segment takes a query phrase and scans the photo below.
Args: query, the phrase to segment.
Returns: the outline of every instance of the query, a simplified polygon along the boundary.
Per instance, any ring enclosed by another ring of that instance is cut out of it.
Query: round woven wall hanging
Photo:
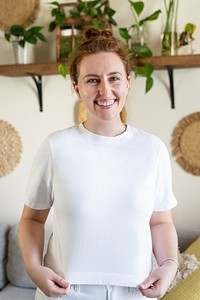
[[[22,147],[22,142],[20,137],[18,133],[14,127],[6,121],[0,120],[0,177],[2,177],[6,175],[12,171],[17,165],[19,162],[21,157]]]
[[[27,27],[31,25],[35,20],[40,6],[40,0],[0,0],[0,29],[4,30],[4,31],[8,30],[11,25],[18,24]]]
[[[180,121],[175,129],[174,129],[172,142],[173,150],[173,154],[176,158],[177,161],[184,170],[194,175],[200,176],[200,112],[195,112],[185,117]]]

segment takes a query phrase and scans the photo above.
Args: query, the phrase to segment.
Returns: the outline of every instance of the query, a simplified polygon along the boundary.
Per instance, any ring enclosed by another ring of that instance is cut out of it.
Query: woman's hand
[[[143,296],[147,297],[148,298],[159,298],[163,297],[174,278],[176,274],[177,270],[177,265],[172,261],[166,261],[163,265],[159,267],[148,276],[146,280],[145,280],[139,285],[139,289]]]
[[[47,297],[60,297],[64,296],[68,294],[70,289],[70,284],[64,279],[56,274],[55,272],[48,268],[43,266],[39,266],[32,270],[32,278],[36,285]]]

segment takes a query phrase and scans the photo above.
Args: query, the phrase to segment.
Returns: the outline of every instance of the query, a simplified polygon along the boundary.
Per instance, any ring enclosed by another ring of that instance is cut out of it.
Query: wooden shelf
[[[57,62],[53,63],[45,63],[25,64],[20,64],[4,65],[0,65],[0,75],[9,76],[16,76],[14,77],[22,76],[26,76],[30,74],[35,74],[43,76],[48,75],[54,75],[59,74],[58,67],[59,63],[55,63]]]
[[[166,56],[156,56],[148,58],[142,59],[138,59],[138,63],[137,61],[136,64],[140,63],[144,63],[144,62],[152,64],[156,70],[161,70],[170,67],[174,69],[183,68],[191,68],[200,67],[200,54],[195,54],[191,55],[186,55]]]
[[[155,70],[159,70],[166,69],[170,67],[174,69],[179,68],[191,68],[200,67],[200,54],[193,54],[195,55],[163,56],[156,56],[148,58],[140,59],[133,59],[133,64],[139,65],[145,63],[143,62],[149,63],[153,65]],[[59,74],[58,67],[61,62],[55,62],[53,63],[41,63],[29,64],[21,65],[23,64],[14,65],[16,64],[8,65],[0,65],[0,75],[9,76],[26,76],[30,74],[35,74],[43,76],[54,75]],[[67,60],[66,63],[67,65]]]

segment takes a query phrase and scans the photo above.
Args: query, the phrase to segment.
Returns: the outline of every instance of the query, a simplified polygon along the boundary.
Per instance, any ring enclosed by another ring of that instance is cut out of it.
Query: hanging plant
[[[152,57],[152,52],[146,43],[144,37],[144,26],[146,22],[152,21],[156,20],[161,12],[161,10],[158,10],[146,17],[140,20],[140,16],[144,9],[144,1],[133,1],[129,0],[131,10],[133,15],[134,23],[130,27],[126,28],[119,28],[119,32],[120,36],[124,39],[129,52],[132,57],[135,58]],[[140,67],[136,65],[134,67],[135,72],[135,76],[141,76],[146,78],[146,85],[145,90],[146,94],[153,86],[153,81],[152,74],[154,70],[153,65],[147,63]],[[132,32],[134,28],[136,35],[134,43],[133,38]]]

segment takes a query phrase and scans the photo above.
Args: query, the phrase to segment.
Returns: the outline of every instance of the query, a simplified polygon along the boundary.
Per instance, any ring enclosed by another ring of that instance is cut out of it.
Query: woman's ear
[[[127,78],[128,84],[128,89],[130,87],[131,81],[131,77],[130,74]]]
[[[76,83],[74,82],[73,81],[73,86],[74,90],[79,98],[80,98],[79,88],[78,87]]]

